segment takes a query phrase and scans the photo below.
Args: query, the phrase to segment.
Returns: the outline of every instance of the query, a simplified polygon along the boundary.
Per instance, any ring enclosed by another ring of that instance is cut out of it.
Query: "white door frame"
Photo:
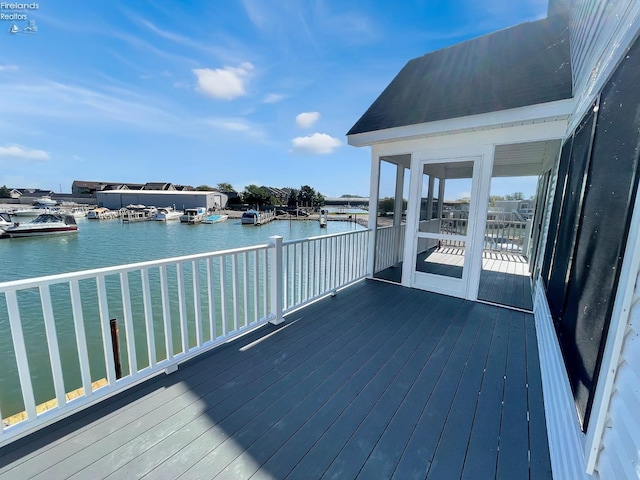
[[[402,284],[409,287],[422,289],[473,300],[477,299],[482,262],[482,253],[486,223],[493,159],[494,145],[480,145],[471,148],[435,149],[412,152],[409,200],[407,215],[407,231],[404,254]],[[418,238],[417,234],[420,214],[420,192],[424,165],[435,163],[462,162],[460,161],[474,161],[469,221],[466,239],[467,244],[462,279],[430,274],[416,271],[415,256]]]

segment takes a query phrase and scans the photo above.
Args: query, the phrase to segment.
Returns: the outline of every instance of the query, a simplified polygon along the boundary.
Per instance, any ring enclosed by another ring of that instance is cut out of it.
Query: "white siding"
[[[597,1],[591,0],[575,0],[572,4],[570,41],[575,109],[572,123],[569,130],[571,132],[579,120],[637,35],[640,24],[640,3],[636,0]]]
[[[592,478],[585,473],[584,452],[584,435],[581,431],[578,422],[573,399],[562,355],[560,349],[542,283],[538,279],[534,307],[536,331],[539,348],[539,352],[549,447],[554,480],[578,480]]]
[[[634,295],[619,362],[599,453],[596,466],[596,470],[601,480],[618,479],[640,479],[640,296],[640,274],[636,281]]]

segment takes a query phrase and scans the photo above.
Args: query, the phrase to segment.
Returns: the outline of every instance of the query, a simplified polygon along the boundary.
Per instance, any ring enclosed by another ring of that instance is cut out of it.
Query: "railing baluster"
[[[188,332],[186,308],[186,298],[183,272],[183,264],[179,261],[176,265],[177,285],[178,294],[179,316],[181,335],[182,349],[182,353],[185,354],[189,351],[189,345]]]
[[[143,303],[145,322],[147,341],[149,367],[156,367],[157,359],[155,340],[155,335],[153,321],[153,311],[151,301],[151,296],[148,269],[145,268],[141,270],[141,275],[143,299]]]
[[[192,263],[192,278],[194,301],[194,314],[196,334],[196,345],[201,348],[203,341],[203,332],[200,288],[200,282],[199,263],[195,259]]]
[[[78,351],[81,374],[82,382],[84,389],[84,395],[88,396],[92,394],[90,367],[83,315],[81,299],[78,280],[70,280],[70,287],[73,318],[76,336],[76,342]]]
[[[215,288],[213,282],[213,259],[206,259],[207,273],[207,289],[209,312],[210,334],[210,340],[213,341],[217,338],[216,311],[215,304],[216,306],[215,297]]]
[[[123,310],[126,335],[127,348],[129,365],[129,374],[134,377],[138,372],[137,365],[137,359],[132,314],[128,276],[127,272],[122,272],[120,276]]]
[[[231,255],[232,277],[232,290],[233,312],[233,331],[237,331],[239,327],[238,326],[238,307],[237,292],[238,280],[237,257],[236,253]]]
[[[165,338],[165,344],[167,360],[172,360],[174,355],[173,340],[169,295],[167,273],[166,265],[161,265],[159,268],[161,295],[161,299],[163,318]]]
[[[219,257],[220,277],[220,290],[221,312],[222,334],[223,337],[226,336],[228,331],[227,326],[227,305],[225,300],[226,294],[226,278],[225,257],[221,256]]]
[[[48,285],[41,285],[39,289],[42,305],[43,316],[46,332],[49,355],[51,365],[54,384],[54,388],[58,407],[61,408],[66,405],[66,392],[65,388],[57,336],[50,292]]]
[[[28,421],[32,421],[37,417],[35,399],[24,339],[16,291],[7,291],[5,294],[12,337],[18,372],[23,400]]]
[[[249,307],[248,300],[249,295],[248,282],[248,259],[247,252],[242,253],[243,273],[243,283],[242,281],[243,289],[242,293],[243,299],[243,317],[244,321],[242,326],[246,326],[249,324],[248,317],[248,311]]]
[[[264,251],[262,255],[262,261],[263,269],[262,267],[263,275],[263,314],[260,318],[267,318],[269,311],[269,305],[270,293],[269,288],[270,284],[269,280],[268,259],[268,252]]]
[[[96,283],[101,332],[105,362],[107,379],[110,386],[115,386],[117,379],[115,369],[115,364],[113,356],[111,335],[110,328],[110,321],[108,309],[108,299],[106,287],[105,277],[101,275],[96,277]]]
[[[253,263],[254,267],[253,284],[253,295],[254,317],[252,323],[258,321],[260,317],[259,314],[259,279],[260,275],[259,262],[259,254],[257,250],[253,252]]]

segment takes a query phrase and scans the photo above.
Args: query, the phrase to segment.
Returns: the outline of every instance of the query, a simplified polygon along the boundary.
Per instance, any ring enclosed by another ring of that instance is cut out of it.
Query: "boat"
[[[154,215],[154,220],[159,221],[164,221],[179,220],[182,215],[182,213],[176,210],[172,207],[162,207],[164,208],[159,208],[155,216]]]
[[[225,214],[223,215],[218,214],[214,214],[207,217],[202,220],[202,223],[211,224],[215,223],[219,223],[227,220],[229,216]]]
[[[180,221],[183,223],[187,223],[191,224],[200,223],[204,219],[207,212],[205,207],[197,207],[195,208],[187,208],[184,210],[184,214],[180,216]]]
[[[243,214],[241,218],[241,224],[246,225],[257,225],[259,221],[260,215],[258,211],[254,210],[248,210],[243,213]]]
[[[66,215],[55,213],[43,213],[30,222],[19,224],[6,228],[6,233],[12,238],[35,236],[55,235],[60,234],[75,233],[78,229],[75,219],[72,215]]]
[[[136,222],[153,220],[157,212],[157,208],[152,206],[147,206],[139,204],[131,204],[126,207],[120,210],[120,216],[123,223],[131,223]]]
[[[118,211],[112,210],[105,207],[97,207],[87,213],[87,219],[95,219],[99,220],[119,218],[120,214]]]
[[[0,212],[0,233],[5,231],[6,228],[14,226],[14,224],[12,220],[11,219],[9,214],[5,212]]]
[[[23,217],[36,217],[44,213],[58,213],[59,209],[54,207],[42,206],[34,206],[34,207],[18,209],[14,210],[11,214],[12,216]]]
[[[87,217],[88,213],[88,208],[83,206],[75,206],[71,207],[63,208],[62,211],[64,214],[68,214],[73,216],[76,218],[83,218]]]
[[[46,206],[48,207],[57,205],[57,201],[52,199],[50,196],[42,196],[34,201],[33,204],[34,205]]]

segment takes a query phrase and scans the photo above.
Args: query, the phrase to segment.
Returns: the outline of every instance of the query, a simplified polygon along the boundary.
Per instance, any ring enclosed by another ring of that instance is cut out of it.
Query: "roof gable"
[[[348,135],[467,116],[544,103],[571,98],[572,91],[569,44],[569,34],[566,16],[557,15],[546,19],[518,25],[430,53],[410,61],[406,65],[352,128]]]

